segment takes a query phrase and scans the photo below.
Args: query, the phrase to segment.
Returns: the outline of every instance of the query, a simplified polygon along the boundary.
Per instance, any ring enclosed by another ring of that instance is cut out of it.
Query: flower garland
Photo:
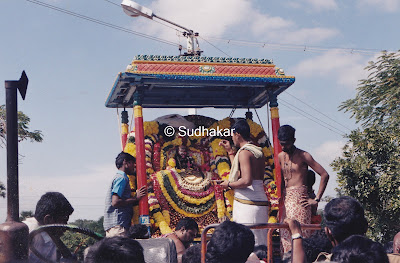
[[[195,204],[198,206],[202,204],[204,204],[214,197],[214,191],[207,191],[211,193],[202,198],[195,197],[191,197],[190,195],[183,194],[178,187],[176,182],[178,182],[177,177],[181,177],[172,170],[165,170],[163,171],[164,177],[164,183],[167,179],[168,180],[168,184],[170,184],[177,195],[186,202],[191,204]],[[208,186],[210,183],[210,181],[205,179],[204,181],[207,181]],[[175,175],[173,177],[172,173],[173,174]]]
[[[210,195],[212,192],[213,194],[214,189],[213,185],[210,184],[210,187],[206,190],[195,192],[197,191],[191,191],[184,188],[180,185],[180,181],[181,179],[179,175],[173,170],[171,170],[171,174],[173,178],[174,182],[176,182],[176,184],[178,188],[184,195],[188,195],[197,198],[203,198]]]
[[[170,182],[162,171],[160,171],[155,174],[159,183],[160,188],[164,196],[173,209],[187,217],[199,217],[211,211],[215,206],[215,198],[212,198],[203,205],[199,207],[189,205],[182,201],[176,194],[169,182]]]

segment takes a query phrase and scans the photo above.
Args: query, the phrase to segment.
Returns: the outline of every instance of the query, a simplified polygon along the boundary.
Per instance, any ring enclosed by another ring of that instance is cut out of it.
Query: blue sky
[[[31,117],[31,128],[42,130],[44,137],[44,143],[21,142],[19,149],[21,155],[20,170],[20,210],[33,210],[38,199],[45,191],[59,191],[64,193],[75,208],[72,220],[80,218],[97,219],[102,216],[105,190],[115,171],[114,158],[120,150],[119,127],[116,110],[105,108],[104,103],[118,72],[124,71],[135,55],[143,54],[164,55],[179,55],[176,47],[100,25],[23,0],[1,0],[0,5],[0,80],[16,80],[24,69],[30,80],[25,102],[19,99],[19,108]],[[342,135],[357,127],[350,115],[338,111],[338,106],[345,100],[354,97],[358,81],[367,76],[363,68],[383,50],[399,50],[399,37],[398,33],[400,0],[357,0],[347,1],[325,0],[270,1],[254,0],[205,0],[201,1],[185,0],[136,1],[152,9],[156,14],[200,33],[200,44],[204,56],[264,58],[271,59],[288,74],[296,77],[296,83],[279,97],[281,124],[292,124],[297,130],[297,146],[311,153],[332,175],[326,193],[333,196],[336,176],[328,164],[340,154],[340,148],[346,143]],[[41,0],[41,2],[122,27],[184,45],[184,40],[175,30],[145,18],[130,18],[124,14],[118,0]],[[182,110],[171,110],[144,109],[145,120],[151,120],[168,113],[187,114]],[[221,119],[229,115],[230,110],[203,109],[197,113]],[[6,152],[1,148],[0,181],[6,182]],[[268,108],[258,110],[264,128],[268,127]],[[0,200],[0,219],[5,218],[5,200]],[[234,117],[244,117],[244,111],[236,111]],[[0,96],[1,103],[5,102],[5,91]],[[220,50],[208,44],[205,40],[217,46]]]

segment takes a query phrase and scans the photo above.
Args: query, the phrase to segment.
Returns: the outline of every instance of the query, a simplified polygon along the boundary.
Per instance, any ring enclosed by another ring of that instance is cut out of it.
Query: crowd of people
[[[302,230],[301,224],[317,223],[312,220],[330,178],[326,171],[309,153],[294,146],[295,138],[295,129],[287,124],[279,128],[278,137],[283,150],[278,156],[284,183],[282,192],[284,207],[282,214],[283,222],[289,226],[279,230],[281,241],[281,262],[334,262],[345,263],[372,262],[393,263],[400,262],[400,232],[394,237],[392,250],[366,237],[368,225],[363,208],[359,202],[351,197],[343,196],[332,200],[325,206],[323,215],[324,221],[322,231]],[[128,174],[134,174],[136,170],[136,159],[128,153],[120,152],[115,161],[117,172],[111,181],[105,201],[104,228],[107,236],[86,250],[85,262],[94,263],[125,262],[161,262],[194,263],[201,262],[201,246],[192,242],[199,233],[199,227],[193,218],[182,218],[177,224],[174,232],[152,241],[142,241],[151,239],[148,227],[144,225],[131,225],[133,213],[132,207],[146,194],[146,187],[139,188],[132,198]],[[225,221],[218,225],[207,244],[206,263],[258,263],[267,261],[267,229],[252,230],[244,224],[254,224],[267,223],[269,203],[263,188],[264,162],[262,150],[251,142],[250,135],[250,128],[245,120],[238,120],[232,127],[234,131],[232,136],[233,146],[226,140],[222,140],[220,144],[227,152],[232,164],[229,180],[216,182],[227,190],[234,189],[233,217],[231,221]],[[41,197],[37,204],[34,216],[25,220],[30,232],[43,225],[54,224],[66,224],[74,210],[65,196],[57,192],[48,192]],[[45,231],[34,237],[33,246],[42,256],[53,261],[61,260],[56,244],[63,231]],[[322,177],[316,195],[311,187],[315,181],[315,173],[309,167]],[[30,252],[29,262],[43,262],[35,254]]]

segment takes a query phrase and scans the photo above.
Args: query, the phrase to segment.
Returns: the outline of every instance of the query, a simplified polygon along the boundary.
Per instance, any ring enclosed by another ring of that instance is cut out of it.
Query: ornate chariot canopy
[[[232,58],[214,57],[186,56],[171,56],[137,55],[124,72],[120,72],[106,101],[105,106],[111,108],[125,108],[133,107],[135,93],[140,95],[141,105],[146,108],[202,108],[206,107],[223,108],[260,108],[270,101],[271,96],[275,97],[292,85],[295,80],[295,76],[286,76],[283,69],[276,67],[271,60],[265,59]]]

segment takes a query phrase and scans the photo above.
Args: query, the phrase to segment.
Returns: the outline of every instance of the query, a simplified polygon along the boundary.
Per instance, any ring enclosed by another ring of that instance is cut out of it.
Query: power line
[[[37,0],[26,0],[26,1],[51,9],[70,15],[79,18],[111,28],[121,31],[139,36],[146,38],[166,44],[174,46],[179,47],[179,44],[163,39],[144,34],[139,32],[135,31],[122,27],[106,22],[73,12],[68,10],[51,5]]]
[[[344,136],[345,136],[345,133],[342,131],[323,121],[300,109],[295,106],[291,105],[287,102],[283,101],[285,100],[280,99],[280,103],[284,105],[293,111],[299,114],[316,123],[323,127],[324,127],[333,132],[339,135]],[[310,115],[312,117],[309,117]],[[325,123],[327,125],[324,125]],[[310,118],[313,117],[315,118]],[[302,111],[303,113],[301,113]],[[305,114],[303,114],[304,112]],[[305,115],[306,113],[307,115]],[[308,114],[309,116],[307,116]],[[322,124],[323,122],[324,124]]]
[[[289,95],[300,102],[304,104],[315,111],[327,118],[339,125],[348,130],[350,131],[352,130],[342,124],[331,118],[327,115],[318,110],[301,100],[296,97],[288,92],[289,91],[285,91],[284,95],[285,94],[288,94]]]
[[[315,46],[295,44],[280,43],[264,42],[260,42],[244,40],[226,39],[222,38],[208,37],[204,37],[206,38],[225,42],[228,44],[243,46],[248,46],[266,48],[289,51],[304,51],[322,53],[327,51],[334,50],[341,53],[352,53],[350,54],[356,53],[369,55],[373,55],[383,50],[376,49],[354,48],[348,48],[338,47],[330,46],[332,47]]]
[[[204,38],[200,36],[199,35],[200,38],[207,42],[207,43],[215,48],[224,54],[229,57],[233,57],[231,56],[219,48],[215,45],[208,41]]]

